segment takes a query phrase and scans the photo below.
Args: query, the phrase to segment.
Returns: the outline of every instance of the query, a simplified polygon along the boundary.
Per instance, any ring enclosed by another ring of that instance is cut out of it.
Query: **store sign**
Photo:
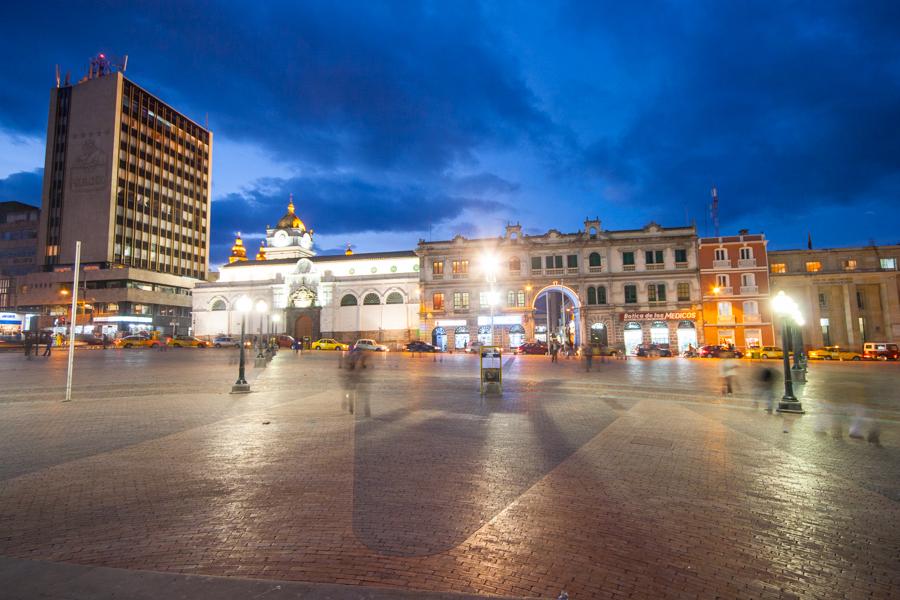
[[[464,319],[440,319],[435,322],[435,326],[446,327],[451,327],[466,326],[468,322]]]
[[[522,315],[496,315],[493,319],[493,325],[520,325],[522,322]],[[491,325],[491,316],[478,316],[477,323],[480,326],[487,326]]]
[[[15,313],[0,313],[0,324],[16,325],[20,325],[22,323],[22,319],[20,315]]]
[[[697,320],[697,311],[673,311],[671,312],[631,312],[621,313],[621,321],[642,321],[665,320]]]
[[[95,317],[92,322],[99,323],[117,323],[121,322],[130,323],[152,323],[153,321],[152,317],[126,316],[110,316],[108,317]]]

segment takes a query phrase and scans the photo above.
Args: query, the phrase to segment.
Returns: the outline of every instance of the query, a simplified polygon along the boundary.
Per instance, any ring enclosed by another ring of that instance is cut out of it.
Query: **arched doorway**
[[[678,323],[677,330],[677,337],[679,353],[685,352],[689,346],[697,347],[697,338],[696,327],[692,321],[683,320]]]
[[[608,329],[604,323],[598,323],[600,322],[591,324],[590,333],[590,343],[595,346],[605,347],[608,346]]]
[[[535,294],[532,306],[536,338],[539,330],[547,331],[544,338],[555,339],[560,342],[568,342],[573,344],[577,347],[583,343],[584,337],[583,325],[581,315],[581,303],[575,291],[564,285],[551,285],[543,288]]]
[[[513,325],[509,331],[509,344],[510,348],[517,348],[525,343],[525,328],[521,325]]]
[[[668,346],[670,342],[668,325],[666,321],[653,321],[650,329],[651,343],[659,345],[664,345]]]
[[[307,315],[301,315],[295,320],[294,327],[294,332],[293,337],[298,340],[303,340],[304,337],[308,337],[311,339],[313,335],[313,328],[312,319]]]
[[[634,355],[638,346],[642,344],[643,340],[643,331],[640,323],[635,321],[625,323],[623,335],[624,336],[625,354]]]
[[[467,349],[470,343],[470,335],[467,327],[463,326],[458,326],[454,331],[454,348],[463,350]]]
[[[432,344],[438,348],[442,351],[446,351],[447,347],[447,335],[445,329],[442,327],[435,327],[432,332]]]

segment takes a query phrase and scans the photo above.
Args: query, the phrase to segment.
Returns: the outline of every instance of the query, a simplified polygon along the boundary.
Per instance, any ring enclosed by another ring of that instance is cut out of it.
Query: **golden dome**
[[[256,260],[258,261],[262,261],[266,260],[266,253],[265,242],[261,241],[259,250],[256,256]]]
[[[345,251],[345,255],[349,256],[354,254],[350,244],[348,244],[346,249]]]
[[[276,229],[299,229],[304,231],[306,230],[305,225],[295,214],[295,208],[293,202],[293,196],[291,193],[288,208],[288,212],[276,223]]]
[[[229,263],[233,263],[239,261],[247,261],[246,253],[240,233],[238,232],[233,247],[232,245],[231,254],[229,258]]]

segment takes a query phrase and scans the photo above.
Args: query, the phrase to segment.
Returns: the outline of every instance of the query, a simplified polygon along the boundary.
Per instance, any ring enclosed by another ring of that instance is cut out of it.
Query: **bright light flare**
[[[240,312],[249,312],[252,308],[252,300],[247,296],[241,296],[236,300],[235,305],[236,309]]]
[[[268,311],[268,307],[267,303],[263,300],[260,300],[256,303],[255,308],[258,313],[265,313]]]

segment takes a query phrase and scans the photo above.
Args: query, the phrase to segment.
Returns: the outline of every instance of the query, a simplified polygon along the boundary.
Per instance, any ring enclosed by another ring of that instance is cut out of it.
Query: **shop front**
[[[0,335],[15,335],[22,332],[23,328],[24,316],[18,313],[10,313],[4,312],[0,314]]]
[[[661,345],[666,345],[674,351],[683,352],[690,346],[696,348],[698,344],[697,327],[698,311],[671,311],[667,312],[628,312],[620,314],[620,319],[623,323],[623,335],[626,354],[635,354],[637,346],[646,343]]]

